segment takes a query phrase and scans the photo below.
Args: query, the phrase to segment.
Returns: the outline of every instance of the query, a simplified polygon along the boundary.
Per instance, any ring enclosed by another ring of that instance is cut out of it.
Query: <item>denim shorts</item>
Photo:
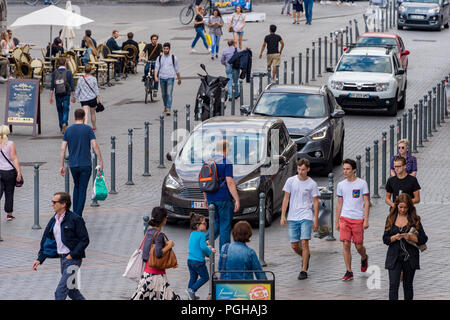
[[[235,30],[234,33],[237,33],[239,35],[243,35],[244,33],[244,31],[236,32]]]
[[[288,221],[289,225],[289,238],[291,243],[297,242],[301,240],[310,240],[311,238],[313,222],[312,220],[302,219],[304,220],[296,221]]]

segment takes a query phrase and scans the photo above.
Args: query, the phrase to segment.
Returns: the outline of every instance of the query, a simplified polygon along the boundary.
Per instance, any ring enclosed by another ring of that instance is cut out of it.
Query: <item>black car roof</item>
[[[325,86],[315,86],[293,85],[280,85],[272,84],[264,90],[265,92],[282,93],[296,93],[317,94],[321,94],[321,95],[325,93],[324,88]]]
[[[217,116],[212,118],[208,119],[201,123],[202,126],[207,127],[218,127],[223,128],[230,127],[235,127],[250,128],[248,127],[257,128],[268,128],[272,127],[275,123],[284,123],[281,119],[275,117],[255,116],[250,117],[244,116]]]

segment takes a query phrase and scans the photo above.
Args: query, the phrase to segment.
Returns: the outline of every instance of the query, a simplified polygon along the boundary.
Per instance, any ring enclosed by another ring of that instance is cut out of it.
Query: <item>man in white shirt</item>
[[[302,256],[302,267],[298,279],[302,280],[307,278],[307,272],[309,265],[310,254],[309,247],[309,242],[312,230],[317,231],[318,227],[319,203],[319,198],[320,193],[316,182],[307,175],[310,170],[310,161],[304,158],[297,160],[297,175],[288,178],[283,188],[284,194],[280,224],[283,226],[289,221],[289,236],[292,248],[298,255]],[[286,220],[286,212],[289,204],[288,218]],[[313,214],[312,207],[314,207],[314,223],[313,220]]]
[[[343,243],[343,255],[347,270],[342,279],[344,281],[353,280],[353,273],[351,267],[351,243],[352,239],[358,253],[361,255],[361,272],[366,272],[368,265],[368,257],[363,242],[364,230],[368,228],[369,224],[370,196],[368,186],[366,181],[361,179],[356,176],[356,162],[351,159],[344,159],[343,164],[344,180],[339,183],[337,187],[337,192],[338,200],[336,206],[336,230],[340,232],[340,239]]]

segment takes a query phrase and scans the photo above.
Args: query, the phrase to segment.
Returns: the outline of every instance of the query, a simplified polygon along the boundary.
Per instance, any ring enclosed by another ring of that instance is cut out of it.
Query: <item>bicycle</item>
[[[186,25],[190,24],[192,21],[194,17],[195,13],[195,1],[193,1],[190,5],[182,8],[179,15],[179,19],[181,23],[181,24]],[[206,18],[211,12],[212,7],[211,4],[211,0],[210,0],[208,5],[205,8],[205,12],[206,14],[204,18]]]
[[[26,4],[34,6],[35,5],[40,1],[38,0],[25,0],[25,2]],[[52,3],[53,5],[57,5],[61,0],[53,0]]]
[[[146,105],[148,101],[148,96],[150,96],[151,103],[152,102],[154,102],[153,94],[154,86],[154,66],[155,62],[151,60],[150,65],[151,63],[150,67],[149,72],[146,77],[144,82],[145,92],[145,99],[144,101]],[[147,63],[147,62],[146,58],[141,60],[145,62],[143,63]]]

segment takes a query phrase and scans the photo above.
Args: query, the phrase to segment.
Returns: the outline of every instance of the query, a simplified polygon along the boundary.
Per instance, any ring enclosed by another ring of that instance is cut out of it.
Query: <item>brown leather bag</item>
[[[150,251],[149,258],[147,263],[148,267],[152,268],[161,269],[168,269],[173,268],[178,265],[177,264],[177,259],[175,254],[173,250],[171,249],[164,254],[161,258],[157,258],[155,254],[155,245],[154,241],[155,237],[156,236],[160,234],[160,232],[155,232],[155,234],[152,239],[152,243]],[[167,240],[168,240],[166,236],[163,234],[166,239]]]

